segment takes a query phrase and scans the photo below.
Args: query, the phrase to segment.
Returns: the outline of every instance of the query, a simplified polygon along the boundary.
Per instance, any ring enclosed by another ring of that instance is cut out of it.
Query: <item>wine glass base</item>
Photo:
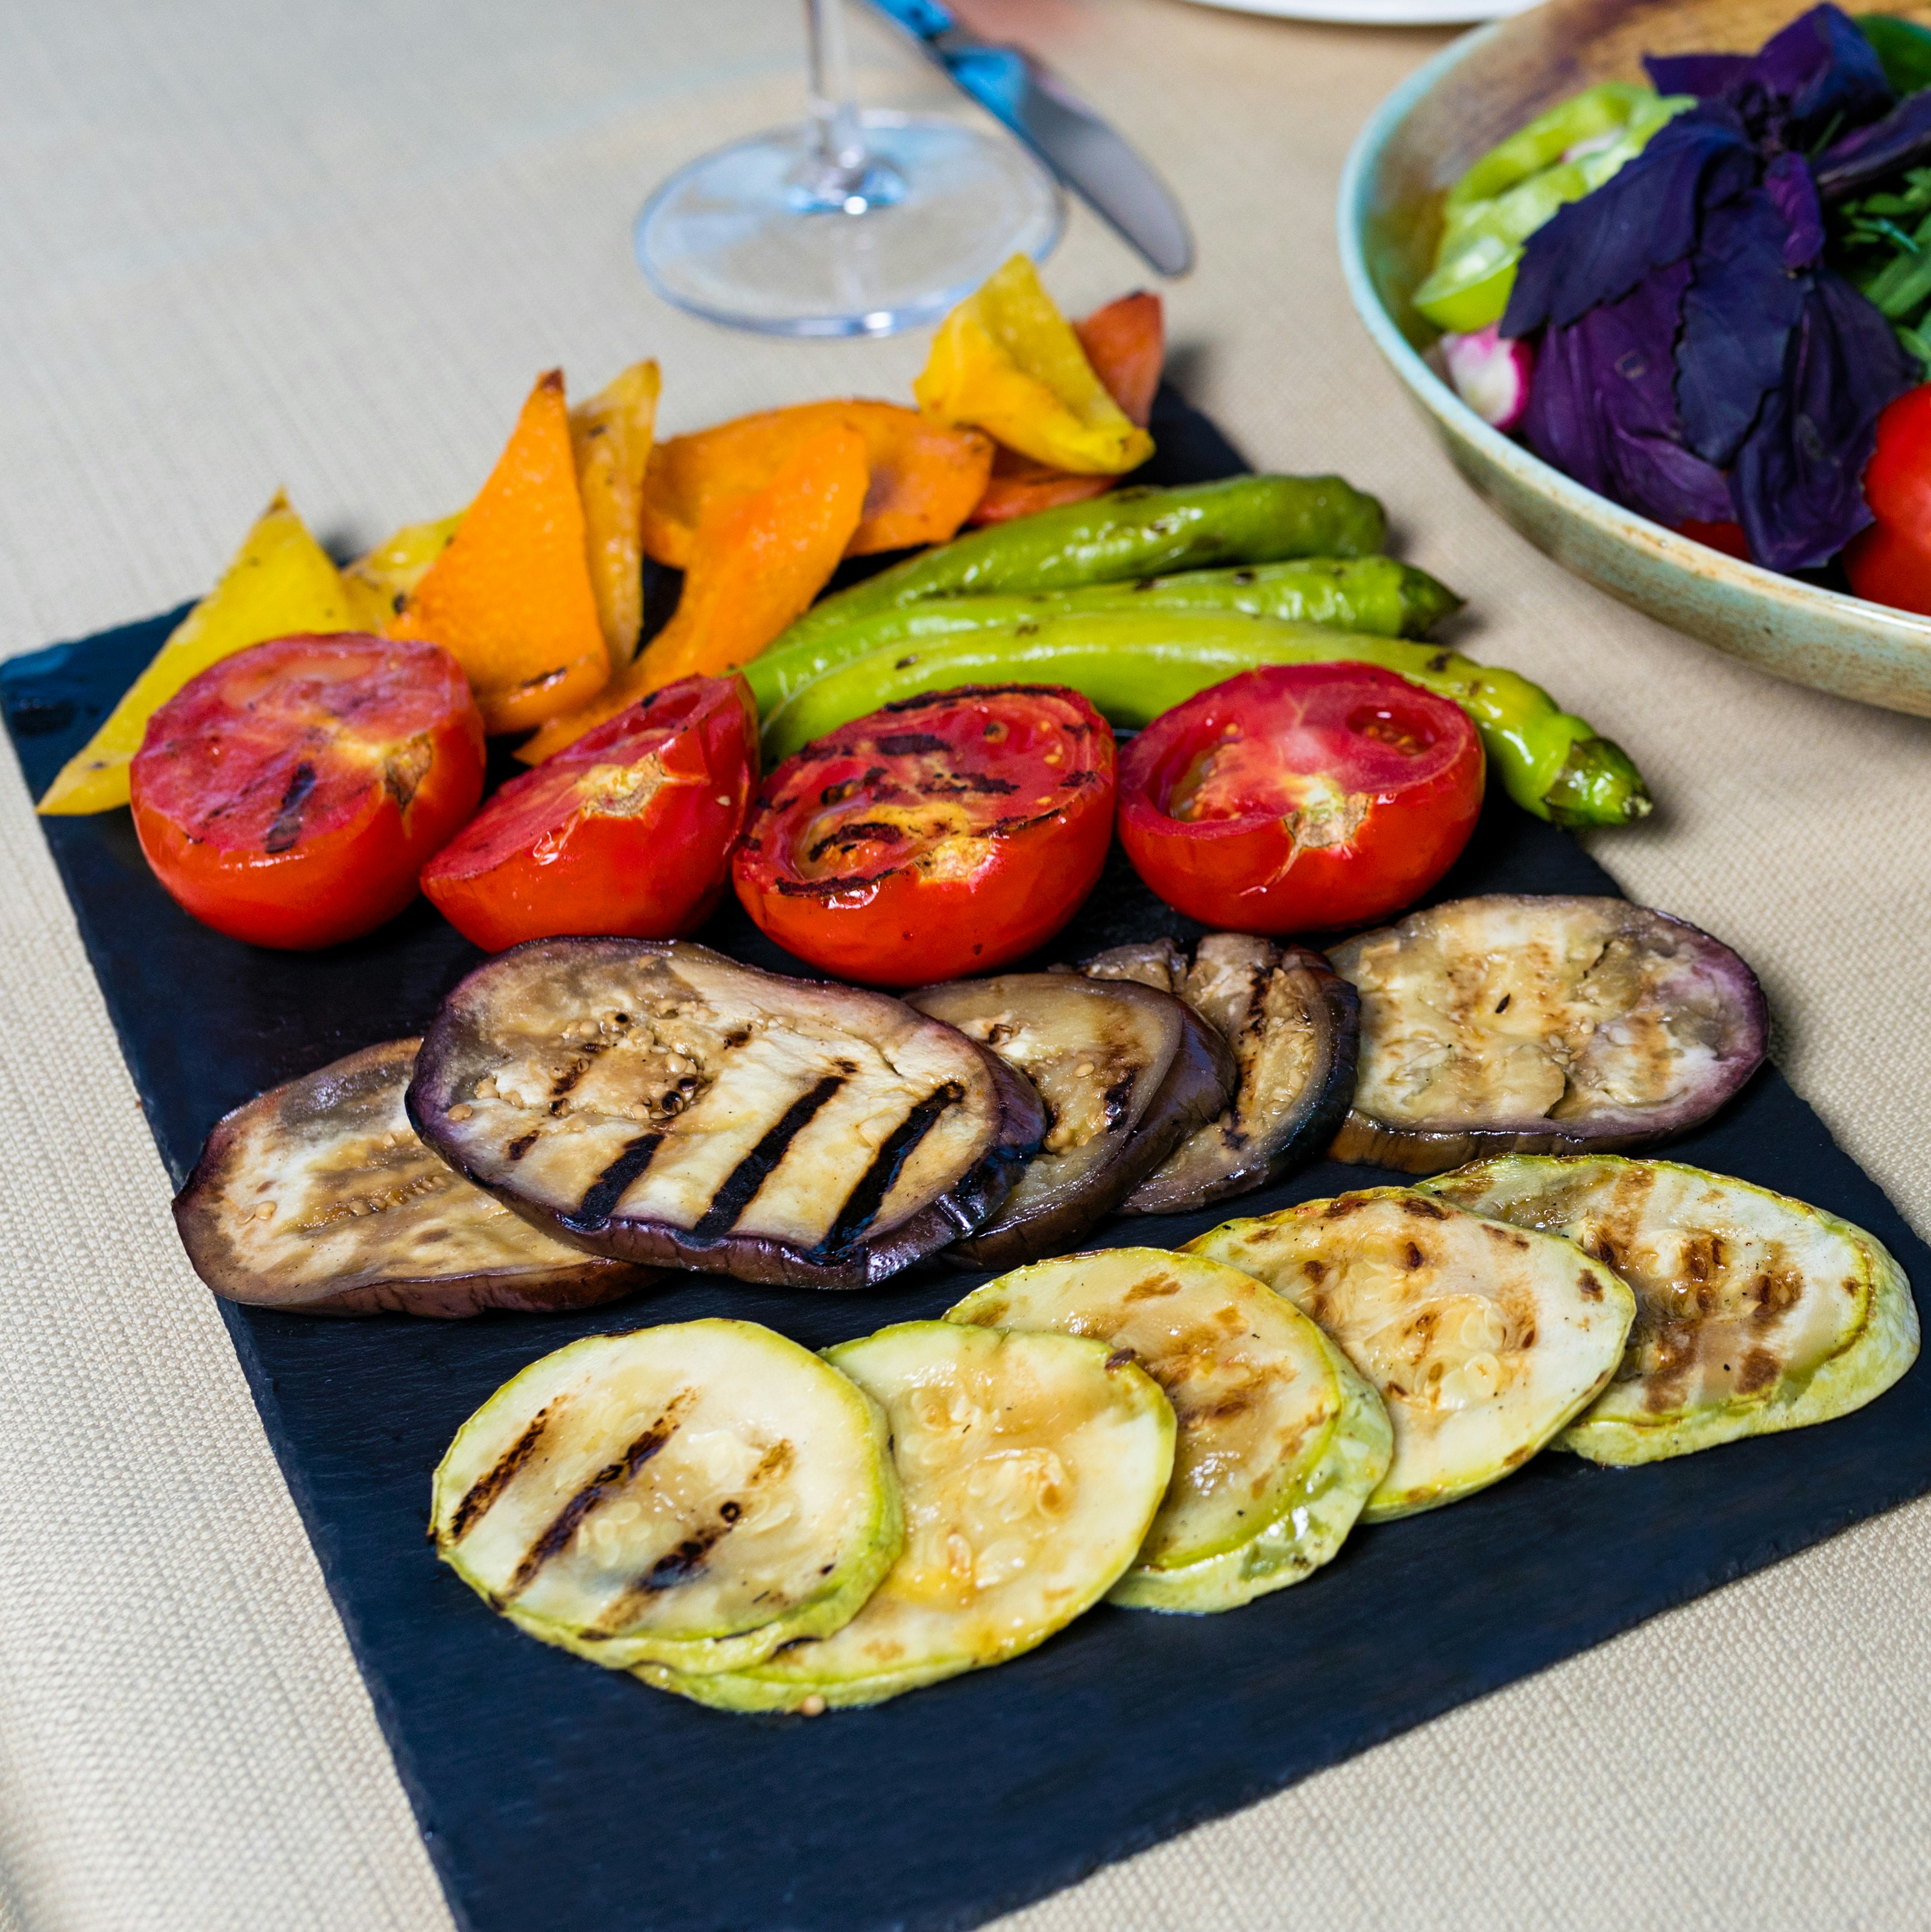
[[[947,120],[874,111],[859,116],[877,193],[854,194],[841,205],[814,193],[815,131],[809,127],[773,130],[709,154],[679,171],[654,192],[638,217],[634,236],[637,259],[652,286],[672,303],[714,321],[764,332],[807,336],[881,335],[937,318],[1016,253],[1042,259],[1058,241],[1066,219],[1063,200],[1054,179],[1018,144]]]

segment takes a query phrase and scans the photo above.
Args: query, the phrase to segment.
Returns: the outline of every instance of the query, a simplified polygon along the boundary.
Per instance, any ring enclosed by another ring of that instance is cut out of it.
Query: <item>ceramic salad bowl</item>
[[[1338,212],[1340,248],[1352,300],[1367,328],[1465,478],[1514,526],[1558,562],[1646,614],[1782,678],[1889,709],[1931,717],[1931,621],[1738,560],[1647,520],[1576,482],[1480,419],[1423,358],[1438,332],[1412,308],[1410,296],[1429,269],[1439,232],[1442,193],[1485,151],[1546,107],[1597,81],[1642,79],[1644,53],[1706,49],[1751,51],[1803,9],[1803,0],[1552,0],[1531,12],[1470,34],[1447,48],[1383,103],[1356,142],[1343,174]],[[1927,9],[1879,6],[1876,10],[1924,16]]]

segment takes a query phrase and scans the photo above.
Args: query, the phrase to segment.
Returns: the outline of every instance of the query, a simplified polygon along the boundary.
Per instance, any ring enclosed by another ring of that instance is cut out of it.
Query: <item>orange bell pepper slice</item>
[[[869,470],[865,438],[855,429],[834,420],[793,452],[763,488],[717,500],[698,524],[678,606],[670,621],[592,701],[550,722],[515,754],[524,763],[536,764],[648,693],[685,676],[724,676],[757,656],[809,606],[844,555],[865,509]]]
[[[1148,422],[1165,360],[1163,309],[1159,296],[1138,291],[1105,305],[1072,327],[1096,373],[1132,423],[1143,428]],[[1002,446],[997,450],[987,490],[967,520],[976,526],[996,523],[1099,496],[1117,484],[1117,477],[1080,475],[1041,464]]]
[[[448,542],[388,628],[391,635],[437,643],[454,655],[469,680],[488,732],[526,730],[584,704],[607,681],[610,666],[587,561],[586,524],[577,478],[562,373],[554,370],[538,379],[502,455]]]
[[[846,551],[854,556],[949,541],[984,492],[994,451],[991,440],[979,431],[937,424],[913,410],[886,402],[850,398],[811,404],[751,415],[659,443],[652,450],[643,488],[640,530],[643,552],[658,562],[679,568],[688,567],[700,525],[712,507],[724,499],[764,488],[798,448],[832,427],[847,427],[864,436],[870,476],[864,513]]]

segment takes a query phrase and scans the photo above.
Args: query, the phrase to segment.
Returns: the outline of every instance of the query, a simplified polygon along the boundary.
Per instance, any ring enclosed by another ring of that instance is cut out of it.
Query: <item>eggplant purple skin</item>
[[[1354,987],[1334,972],[1324,954],[1291,943],[1273,944],[1276,957],[1271,970],[1306,972],[1315,984],[1321,1002],[1323,1064],[1303,1093],[1282,1136],[1255,1147],[1251,1135],[1225,1144],[1216,1157],[1218,1175],[1180,1182],[1154,1168],[1143,1186],[1122,1204],[1123,1212],[1136,1215],[1186,1212],[1269,1185],[1321,1156],[1347,1115],[1353,1099],[1359,1035],[1359,1000]],[[1108,980],[1122,973],[1121,958],[1137,949],[1121,945],[1082,962],[1078,970]],[[1213,1031],[1209,1022],[1196,1015],[1198,1024]],[[1228,1106],[1239,1102],[1237,1085]],[[1180,956],[1168,941],[1170,959]]]
[[[224,1299],[289,1313],[343,1317],[400,1313],[439,1319],[462,1319],[488,1310],[546,1314],[597,1306],[628,1296],[656,1279],[651,1269],[587,1255],[580,1265],[541,1270],[484,1270],[430,1277],[404,1274],[302,1300],[277,1300],[262,1294],[252,1274],[229,1264],[231,1246],[222,1226],[223,1184],[252,1116],[323,1076],[353,1076],[386,1068],[404,1050],[413,1059],[414,1041],[381,1042],[257,1096],[225,1115],[211,1131],[192,1172],[172,1204],[176,1228],[190,1264],[210,1291]]]
[[[460,1016],[466,994],[479,982],[528,958],[559,949],[607,948],[626,952],[666,954],[677,948],[704,953],[736,970],[810,991],[902,1005],[890,995],[824,980],[787,980],[687,942],[566,938],[533,940],[489,958],[451,990],[427,1029],[406,1100],[409,1117],[420,1136],[460,1172],[532,1226],[587,1254],[650,1268],[719,1274],[751,1283],[843,1292],[870,1288],[960,1238],[998,1209],[1045,1135],[1045,1108],[1031,1083],[983,1048],[957,1036],[987,1067],[998,1103],[998,1128],[985,1154],[952,1189],[880,1235],[837,1248],[802,1246],[771,1237],[728,1232],[707,1238],[659,1220],[613,1215],[588,1222],[532,1201],[470,1164],[445,1116],[466,1046]]]
[[[1176,997],[1132,981],[1086,982],[1132,1000],[1165,1001],[1177,1031],[1177,1044],[1161,1081],[1114,1157],[1078,1190],[1019,1222],[960,1240],[944,1257],[961,1268],[1003,1270],[1066,1250],[1111,1212],[1168,1158],[1184,1138],[1216,1115],[1230,1101],[1236,1076],[1232,1054],[1223,1037]],[[970,982],[953,982],[907,995],[915,1006],[924,992],[947,994]],[[1001,975],[1014,982],[1034,976],[1050,986],[1063,975]]]
[[[1754,971],[1735,950],[1691,923],[1650,908],[1634,908],[1687,942],[1697,971],[1726,990],[1735,1006],[1725,1052],[1713,1081],[1684,1093],[1669,1107],[1603,1113],[1597,1127],[1554,1123],[1546,1118],[1442,1130],[1425,1130],[1386,1123],[1350,1107],[1328,1152],[1334,1160],[1420,1174],[1436,1174],[1475,1160],[1508,1154],[1566,1154],[1625,1153],[1650,1148],[1696,1126],[1720,1110],[1753,1076],[1768,1054],[1769,1016],[1767,1000]]]
[[[1327,1061],[1318,1082],[1311,1083],[1305,1106],[1289,1134],[1257,1168],[1237,1169],[1225,1185],[1174,1207],[1129,1211],[1180,1212],[1242,1195],[1272,1184],[1323,1157],[1351,1112],[1355,1086],[1360,1030],[1360,1001],[1355,987],[1334,972],[1324,954],[1292,943],[1281,943],[1282,963],[1309,972],[1318,986],[1327,1024],[1324,1032]]]
[[[850,1292],[875,1286],[917,1261],[948,1248],[998,1210],[1046,1132],[1043,1107],[1030,1081],[988,1052],[976,1048],[988,1062],[1003,1103],[1004,1132],[986,1156],[952,1190],[896,1226],[886,1236],[840,1250],[804,1249],[766,1237],[727,1234],[700,1242],[687,1231],[657,1221],[613,1218],[591,1228],[570,1226],[563,1218],[545,1214],[497,1188],[490,1190],[535,1226],[592,1253],[652,1267],[719,1273],[749,1283]],[[472,1174],[478,1186],[490,1185]]]

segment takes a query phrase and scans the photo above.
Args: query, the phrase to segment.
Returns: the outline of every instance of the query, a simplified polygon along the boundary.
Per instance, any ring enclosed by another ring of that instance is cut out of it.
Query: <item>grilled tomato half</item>
[[[733,865],[736,890],[750,916],[770,938],[822,970],[862,983],[898,988],[993,970],[1031,952],[1066,924],[1097,880],[1109,842],[1115,794],[1115,753],[1111,728],[1081,694],[1055,686],[969,687],[919,695],[857,720],[805,746],[772,773]]]
[[[226,934],[259,945],[295,950],[323,947],[365,934],[400,912],[416,895],[421,867],[474,812],[483,789],[484,727],[463,674],[453,658],[434,644],[347,633],[282,637],[235,653],[196,676],[153,716],[130,769],[131,804],[140,846],[162,885],[193,916]]]
[[[457,837],[432,859],[421,877],[424,892],[467,939],[492,952],[539,937],[606,934],[664,940],[692,933],[714,910],[728,878],[730,851],[746,819],[756,782],[758,728],[748,689],[739,678],[689,677],[660,688],[502,787]]]
[[[1362,664],[1265,666],[1230,678],[1161,714],[1130,746],[1122,763],[1120,820],[1120,840],[1139,875],[1169,904],[1210,926],[1268,936],[1361,924],[1407,904],[1439,878],[1465,846],[1481,808],[1484,756],[1474,728],[1460,707],[1391,673]]]

